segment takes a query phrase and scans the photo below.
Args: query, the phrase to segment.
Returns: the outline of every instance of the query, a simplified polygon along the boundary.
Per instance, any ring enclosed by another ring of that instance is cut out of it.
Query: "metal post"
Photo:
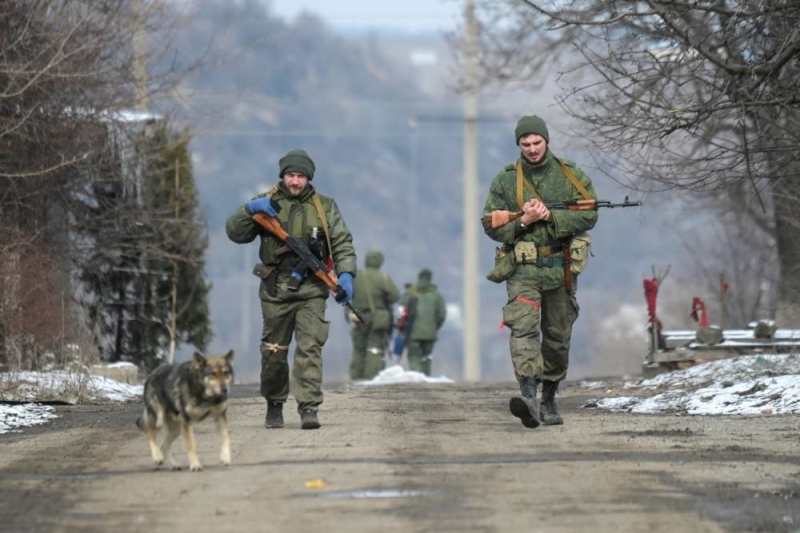
[[[464,121],[464,151],[463,155],[464,179],[463,217],[464,223],[463,246],[463,309],[464,379],[468,381],[479,381],[481,376],[480,343],[480,322],[479,311],[480,307],[479,276],[479,236],[478,232],[479,212],[477,199],[478,171],[478,138],[477,119],[478,111],[476,85],[477,73],[477,29],[474,17],[474,0],[465,0],[464,10],[465,24],[464,57],[464,75],[465,87],[463,107]]]

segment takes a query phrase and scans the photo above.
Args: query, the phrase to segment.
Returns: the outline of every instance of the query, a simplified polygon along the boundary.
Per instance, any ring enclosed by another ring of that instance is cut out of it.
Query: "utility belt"
[[[517,265],[534,265],[538,267],[564,267],[565,263],[564,256],[564,252],[567,246],[566,244],[562,245],[556,244],[537,247],[535,243],[527,241],[519,241],[514,246],[514,257]]]

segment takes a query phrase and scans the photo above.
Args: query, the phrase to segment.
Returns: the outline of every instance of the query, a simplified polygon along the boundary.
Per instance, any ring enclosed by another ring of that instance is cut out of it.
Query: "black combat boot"
[[[509,408],[512,414],[521,419],[523,425],[528,428],[537,428],[540,424],[539,418],[540,410],[540,406],[536,396],[536,391],[539,381],[532,377],[523,377],[520,381],[520,385],[521,397],[515,397],[510,400]]]
[[[316,411],[309,409],[305,409],[300,412],[301,420],[301,429],[307,430],[316,429],[321,427]]]
[[[275,401],[268,400],[267,403],[268,406],[265,421],[265,427],[269,429],[280,428],[284,426],[283,412],[282,411],[283,403]]]
[[[555,400],[555,397],[559,382],[553,381],[543,381],[542,388],[541,417],[541,422],[546,425],[561,425],[564,423],[562,418],[558,411]]]

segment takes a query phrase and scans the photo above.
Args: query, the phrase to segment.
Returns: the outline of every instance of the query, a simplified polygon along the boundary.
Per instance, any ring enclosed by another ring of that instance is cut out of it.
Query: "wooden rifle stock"
[[[301,261],[310,269],[314,272],[315,276],[322,280],[337,301],[341,301],[346,295],[345,291],[338,283],[338,279],[334,272],[330,271],[313,253],[303,241],[290,235],[283,229],[278,220],[267,216],[261,213],[257,213],[251,217],[257,223],[281,240],[299,256]],[[346,307],[351,310],[362,324],[366,324],[366,320],[360,312],[351,303],[347,303]]]
[[[613,203],[607,200],[599,200],[585,199],[562,202],[548,203],[544,205],[550,210],[558,210],[581,211],[597,210],[600,208],[633,207],[642,205],[642,201],[629,201],[627,196],[623,203]],[[514,212],[505,210],[497,210],[486,214],[483,218],[483,225],[489,228],[495,229],[503,226],[508,223],[521,217],[524,213],[522,210]]]

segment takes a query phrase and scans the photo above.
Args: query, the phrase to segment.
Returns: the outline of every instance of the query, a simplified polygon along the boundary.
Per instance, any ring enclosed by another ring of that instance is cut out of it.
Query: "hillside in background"
[[[181,35],[181,48],[194,55],[205,54],[206,70],[181,87],[181,114],[189,117],[197,133],[192,144],[198,187],[207,212],[211,242],[208,259],[215,351],[236,349],[239,379],[252,382],[258,375],[261,319],[257,296],[258,279],[250,275],[258,247],[235,245],[224,234],[224,221],[239,205],[277,181],[277,159],[290,148],[303,147],[310,153],[318,168],[313,183],[321,193],[335,197],[353,234],[360,264],[368,248],[382,249],[386,257],[385,269],[399,286],[414,280],[419,269],[429,266],[452,311],[435,350],[434,373],[461,377],[462,211],[462,129],[459,96],[453,92],[457,76],[445,40],[437,36],[363,35],[344,37],[331,32],[320,19],[307,15],[288,23],[275,17],[259,2],[230,3],[221,0],[207,3]],[[582,309],[573,341],[573,376],[637,370],[645,349],[645,307],[641,283],[654,264],[661,268],[672,262],[675,279],[681,268],[679,239],[670,238],[674,213],[649,202],[645,208],[602,212],[594,236],[594,258],[580,281],[579,299]],[[514,121],[521,114],[537,113],[549,120],[552,150],[585,166],[601,198],[621,200],[626,191],[592,167],[592,161],[560,121],[551,94],[484,94],[480,113],[489,118],[480,126],[480,205],[495,174],[519,155],[513,140]],[[513,375],[508,355],[507,332],[498,329],[506,289],[480,278],[481,298],[483,374],[486,379],[507,380]],[[346,379],[351,344],[342,311],[330,300],[329,317],[333,325],[325,351],[326,379]],[[664,296],[666,326],[686,327],[691,296]],[[491,270],[494,242],[481,239],[482,274]]]

